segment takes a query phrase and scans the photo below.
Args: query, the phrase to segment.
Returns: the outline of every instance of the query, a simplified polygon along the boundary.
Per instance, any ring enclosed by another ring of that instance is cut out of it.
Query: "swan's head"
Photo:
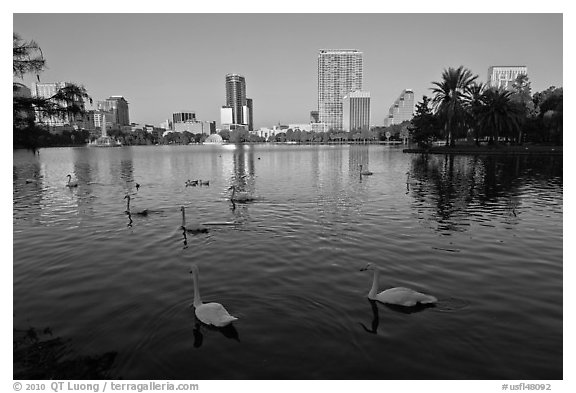
[[[191,264],[191,270],[189,272],[190,274],[197,273],[198,273],[199,270],[197,265],[193,264],[192,266]]]
[[[129,194],[125,195],[126,196],[122,199],[126,199],[130,200],[130,198],[131,198]]]
[[[228,190],[232,190],[237,188],[235,187],[237,186],[233,185],[229,187]]]
[[[71,175],[69,174],[66,176],[69,178],[71,178]]]
[[[372,264],[373,263],[369,263],[364,267],[360,269],[360,271],[364,271],[371,270],[372,271],[377,269],[376,265]]]
[[[182,205],[180,209],[183,213],[185,211],[185,207],[183,206]]]

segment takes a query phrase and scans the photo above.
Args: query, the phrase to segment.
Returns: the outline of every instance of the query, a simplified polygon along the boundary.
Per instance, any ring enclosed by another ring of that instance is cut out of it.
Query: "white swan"
[[[365,175],[373,175],[373,172],[366,170],[363,171],[363,165],[359,165],[360,169],[360,173],[361,177],[363,175],[367,176]]]
[[[130,207],[130,202],[131,198],[130,195],[127,194],[124,198],[125,199],[127,199],[127,203],[126,212],[127,213],[131,214]],[[139,211],[132,213],[134,214],[142,216],[147,216],[150,210],[146,209],[145,210]]]
[[[437,302],[437,298],[433,296],[421,293],[408,288],[400,287],[391,288],[378,293],[379,267],[369,262],[366,267],[362,268],[361,271],[372,270],[374,271],[372,286],[368,294],[368,298],[372,300],[376,300],[383,303],[411,307],[417,305],[418,303],[423,304],[432,304]]]
[[[185,207],[181,205],[182,219],[182,223],[181,228],[185,231],[189,233],[206,233],[208,232],[208,228],[201,226],[194,226],[190,227],[186,225],[185,211]]]
[[[71,175],[69,174],[67,175],[68,179],[68,183],[65,185],[68,187],[76,187],[78,186],[78,182],[76,181],[72,182],[71,179]]]
[[[194,297],[193,304],[195,308],[195,314],[198,319],[205,324],[220,327],[226,326],[238,319],[228,313],[228,311],[221,304],[212,302],[210,303],[203,303],[200,296],[199,281],[199,271],[197,266],[193,265],[190,273],[192,274],[194,285]]]
[[[237,187],[235,185],[231,185],[228,190],[232,189],[232,193],[230,199],[230,200],[234,202],[247,202],[254,201],[255,197],[252,196],[246,192],[239,192],[237,191]]]

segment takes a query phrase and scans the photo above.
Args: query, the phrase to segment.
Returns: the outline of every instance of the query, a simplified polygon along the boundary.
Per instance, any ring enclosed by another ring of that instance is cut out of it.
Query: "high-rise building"
[[[226,88],[226,107],[232,108],[232,120],[233,124],[246,124],[244,121],[244,111],[243,107],[246,106],[246,86],[245,79],[243,76],[236,74],[227,74],[225,78]]]
[[[253,126],[253,101],[250,97],[246,99],[247,105],[247,120],[245,117],[244,121],[248,126],[248,130],[251,131],[254,129]]]
[[[343,130],[347,132],[354,131],[360,131],[369,130],[370,122],[370,93],[365,91],[355,91],[344,96],[343,101]]]
[[[343,105],[342,100],[345,95],[354,91],[362,90],[363,70],[363,53],[357,50],[326,50],[324,49],[319,51],[318,58],[318,104],[319,122],[324,124],[327,129],[341,130],[343,126]]]
[[[384,121],[384,126],[389,126],[411,120],[414,114],[414,94],[413,90],[409,89],[405,89],[390,107],[388,117]]]
[[[185,110],[178,112],[174,112],[172,115],[172,124],[179,123],[188,122],[192,122],[196,121],[196,115],[194,111],[186,111]]]
[[[221,120],[221,124],[224,125],[229,125],[234,123],[233,120],[233,108],[226,106],[222,106],[220,112]]]
[[[112,112],[114,116],[112,123],[119,126],[126,126],[130,125],[129,114],[129,110],[128,103],[123,96],[112,96],[105,100],[97,103],[98,109],[103,111]]]
[[[518,76],[522,74],[527,75],[527,66],[491,66],[488,70],[488,81],[487,83],[489,87],[492,87],[508,89],[512,88],[513,83]]]
[[[39,98],[48,99],[52,97],[61,89],[71,84],[68,82],[55,82],[51,83],[32,83],[31,96],[35,98]],[[78,122],[82,122],[84,120],[75,117],[68,114],[64,114],[60,116],[48,116],[44,113],[36,112],[36,121],[44,124],[50,127],[60,127],[66,125],[72,125]],[[84,102],[76,102],[75,104],[84,109]],[[65,102],[60,104],[66,106]]]

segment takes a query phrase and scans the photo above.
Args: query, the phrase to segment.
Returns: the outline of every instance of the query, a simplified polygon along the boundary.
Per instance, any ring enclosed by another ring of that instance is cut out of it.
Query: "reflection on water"
[[[396,148],[377,146],[224,146],[169,146],[104,149],[67,148],[42,150],[40,156],[15,150],[13,168],[14,326],[49,326],[68,339],[80,356],[96,357],[103,353],[115,353],[110,378],[136,379],[562,379],[562,231],[563,190],[562,157],[428,156],[404,154]],[[369,261],[381,265],[383,289],[399,286],[412,287],[436,295],[440,301],[434,308],[398,309],[366,300],[370,279],[357,270]],[[203,299],[223,301],[240,319],[230,329],[214,330],[197,323],[192,307],[193,289],[188,272],[193,262],[204,268]],[[211,226],[209,233],[194,235],[182,230],[181,206],[185,206],[188,222],[232,222],[236,225]],[[232,185],[258,198],[249,204],[231,202],[229,189]],[[209,180],[209,186],[186,187],[187,179]],[[74,190],[65,186],[69,172],[80,184]],[[360,178],[360,164],[375,174]],[[126,212],[126,194],[132,196],[131,212]],[[137,216],[135,212],[148,208],[148,216]]]

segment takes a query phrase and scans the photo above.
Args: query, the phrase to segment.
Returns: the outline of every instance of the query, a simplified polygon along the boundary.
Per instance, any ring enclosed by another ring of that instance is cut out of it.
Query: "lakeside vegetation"
[[[531,83],[526,75],[519,75],[509,90],[491,87],[476,81],[477,76],[461,65],[458,69],[449,68],[443,72],[441,81],[433,82],[432,97],[425,96],[417,105],[414,117],[411,122],[410,130],[412,139],[421,148],[430,148],[435,141],[444,140],[445,147],[454,149],[461,145],[469,145],[473,143],[477,148],[483,144],[496,148],[502,144],[509,146],[529,144],[552,145],[561,146],[563,141],[562,135],[563,127],[563,89],[552,86],[544,91],[531,94]]]

